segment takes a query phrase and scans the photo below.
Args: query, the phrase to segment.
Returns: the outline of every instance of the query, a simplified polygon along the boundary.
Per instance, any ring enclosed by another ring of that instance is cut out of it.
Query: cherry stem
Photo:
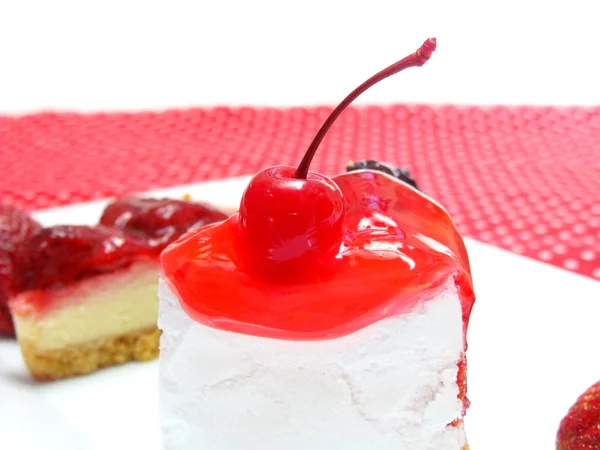
[[[307,178],[309,167],[315,154],[317,149],[328,131],[332,125],[344,110],[360,95],[374,85],[394,74],[398,73],[405,69],[410,67],[421,66],[428,61],[431,55],[436,48],[436,38],[429,38],[417,51],[384,69],[367,80],[349,94],[331,113],[319,130],[311,143],[300,164],[295,171],[294,178],[301,179]]]

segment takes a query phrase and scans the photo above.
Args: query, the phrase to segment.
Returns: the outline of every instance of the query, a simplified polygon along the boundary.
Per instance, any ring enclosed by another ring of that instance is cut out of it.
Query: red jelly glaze
[[[434,296],[449,278],[453,278],[461,298],[465,330],[474,300],[468,257],[463,241],[446,211],[436,203],[408,185],[385,174],[369,171],[358,171],[341,175],[333,179],[342,192],[345,208],[342,242],[335,254],[314,263],[302,272],[281,274],[271,271],[261,276],[252,271],[252,257],[245,253],[245,246],[237,244],[239,213],[215,226],[209,226],[188,234],[167,248],[161,255],[161,266],[166,279],[179,298],[183,309],[195,320],[208,326],[244,334],[291,340],[321,340],[344,336],[385,318],[405,313],[418,303]]]
[[[157,256],[167,245],[189,230],[198,228],[207,224],[224,220],[230,215],[208,204],[170,199],[159,199],[128,197],[124,197],[115,201],[106,207],[100,220],[100,224],[117,228],[144,241],[152,248]]]

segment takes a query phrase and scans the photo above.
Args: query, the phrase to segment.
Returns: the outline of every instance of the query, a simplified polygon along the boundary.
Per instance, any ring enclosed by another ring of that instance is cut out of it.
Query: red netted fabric
[[[424,191],[438,200],[451,212],[461,232],[467,236],[592,277],[600,278],[600,107],[589,108],[408,106],[358,107],[345,112],[326,138],[313,163],[312,169],[332,175],[343,170],[348,160],[377,159],[409,168]],[[243,108],[188,109],[155,113],[105,114],[41,114],[19,117],[0,117],[0,200],[33,209],[49,207],[156,188],[253,173],[263,167],[276,164],[297,164],[315,132],[330,111],[329,107],[281,109]]]

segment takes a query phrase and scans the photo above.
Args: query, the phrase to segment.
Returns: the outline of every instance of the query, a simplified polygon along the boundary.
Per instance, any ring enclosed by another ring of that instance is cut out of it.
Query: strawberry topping
[[[17,291],[33,289],[43,289],[53,286],[64,285],[91,275],[113,271],[130,263],[139,255],[149,254],[148,247],[144,242],[131,237],[121,231],[102,226],[70,226],[62,225],[42,229],[26,243],[14,258],[15,273],[14,278],[14,286]]]
[[[225,220],[229,215],[207,204],[167,199],[152,199],[146,198],[124,197],[107,206],[100,220],[101,225],[115,227],[146,242],[149,246],[154,248],[156,256],[169,244],[179,237],[183,233],[210,223]]]
[[[28,235],[27,241],[22,243],[7,262],[3,262],[0,253],[0,275],[11,273],[5,277],[13,295],[28,290],[41,290],[58,288],[96,274],[109,273],[127,266],[140,259],[151,259],[156,260],[162,249],[186,232],[206,224],[227,219],[227,214],[209,205],[185,201],[126,197],[116,200],[105,208],[98,226],[77,226],[61,225],[42,229],[39,225],[19,228],[14,227],[13,234]],[[0,330],[8,327],[3,323],[10,319],[7,305],[8,293],[4,293],[4,301],[0,301]],[[44,307],[43,300],[36,307]]]
[[[9,286],[13,273],[13,259],[17,248],[29,239],[30,237],[41,229],[40,224],[33,220],[27,212],[11,205],[0,205],[0,335],[14,335],[14,329],[11,316],[9,312],[7,303],[9,298]]]

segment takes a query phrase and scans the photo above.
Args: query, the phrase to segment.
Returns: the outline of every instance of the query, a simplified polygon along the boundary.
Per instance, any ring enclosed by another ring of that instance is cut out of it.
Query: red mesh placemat
[[[463,234],[591,277],[600,278],[600,108],[477,108],[408,106],[353,108],[344,113],[321,147],[311,168],[331,175],[342,171],[349,159],[379,159],[410,168],[422,189],[446,205]],[[331,109],[327,108],[261,109],[246,108],[219,108],[130,114],[41,114],[16,118],[0,117],[0,200],[36,209],[155,188],[252,173],[267,165],[298,163],[312,137]]]

